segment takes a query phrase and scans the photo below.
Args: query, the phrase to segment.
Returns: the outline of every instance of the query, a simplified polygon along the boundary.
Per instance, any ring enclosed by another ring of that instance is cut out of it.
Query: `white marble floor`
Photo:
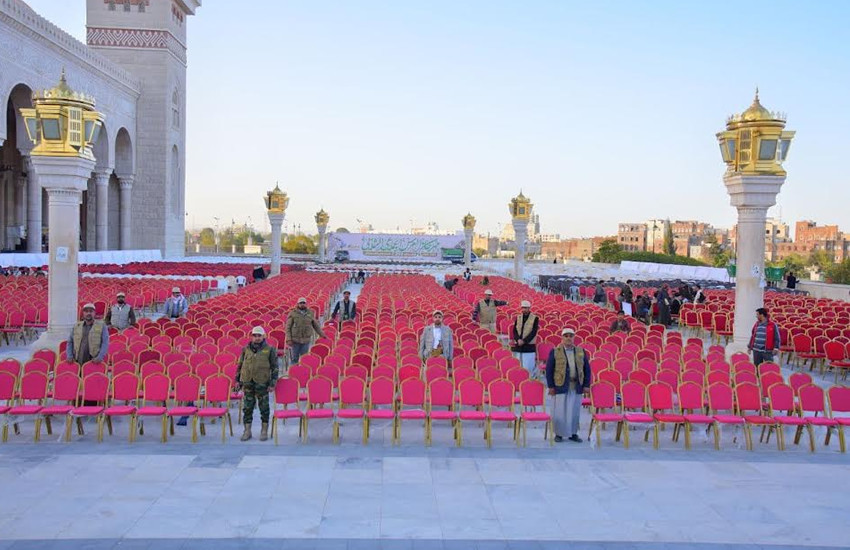
[[[719,452],[697,437],[695,450],[685,451],[665,434],[661,451],[655,451],[638,436],[629,451],[611,441],[612,431],[607,430],[602,448],[594,449],[588,444],[543,444],[541,431],[533,430],[529,448],[516,449],[507,432],[498,431],[495,447],[488,450],[470,428],[463,448],[452,447],[449,429],[438,430],[433,448],[422,447],[419,427],[409,426],[402,446],[390,446],[388,426],[377,426],[369,446],[360,445],[358,425],[344,427],[342,445],[331,445],[329,428],[316,426],[307,445],[296,443],[296,427],[286,426],[279,446],[254,440],[243,444],[234,438],[222,446],[215,430],[198,444],[190,444],[185,428],[165,445],[150,431],[141,443],[128,444],[121,433],[97,445],[90,430],[67,445],[51,439],[33,444],[26,424],[22,434],[0,448],[0,538],[8,547],[29,548],[97,541],[119,548],[134,541],[156,547],[155,540],[184,544],[201,539],[223,545],[223,541],[315,541],[320,549],[341,541],[429,541],[433,544],[460,541],[482,546],[484,541],[531,543],[574,541],[587,548],[632,547],[639,543],[663,545],[722,544],[724,548],[846,546],[850,466],[835,444],[811,454],[801,447],[782,453],[767,444],[750,453],[732,445]],[[55,545],[25,546],[26,541]]]

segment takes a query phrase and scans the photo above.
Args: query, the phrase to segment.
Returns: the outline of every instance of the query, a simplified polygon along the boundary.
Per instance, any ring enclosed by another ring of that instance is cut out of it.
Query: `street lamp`
[[[271,228],[271,248],[270,252],[271,258],[271,276],[280,275],[281,249],[281,227],[285,217],[285,213],[289,203],[289,196],[278,187],[277,183],[276,186],[272,191],[268,191],[264,200]]]
[[[514,270],[515,278],[520,281],[523,281],[523,276],[528,225],[531,218],[533,205],[529,199],[521,192],[509,202],[509,208],[515,233],[515,247]]]
[[[726,170],[723,178],[732,206],[736,207],[738,214],[736,249],[737,262],[735,266],[736,289],[733,340],[727,348],[729,353],[746,350],[751,336],[751,327],[756,309],[762,307],[764,301],[763,288],[766,284],[764,275],[766,218],[768,209],[776,204],[776,198],[786,178],[786,172],[782,166],[787,157],[795,132],[785,130],[786,118],[782,113],[772,112],[761,106],[757,88],[753,102],[743,113],[728,117],[725,130],[716,134]]]
[[[465,241],[464,258],[465,267],[470,268],[471,266],[472,243],[474,235],[474,230],[476,223],[476,219],[470,212],[461,219],[464,230]]]
[[[56,347],[66,336],[78,318],[78,258],[80,239],[80,203],[95,164],[92,145],[96,140],[104,118],[102,114],[96,111],[94,98],[72,90],[68,85],[63,70],[58,84],[51,89],[33,92],[33,108],[20,108],[28,138],[34,145],[30,155],[32,166],[48,196],[49,228],[49,240],[48,329],[39,339],[38,347]]]
[[[321,263],[325,262],[326,246],[326,233],[330,217],[328,213],[323,210],[323,208],[315,214],[314,218],[317,226],[318,236],[318,250],[319,262]]]

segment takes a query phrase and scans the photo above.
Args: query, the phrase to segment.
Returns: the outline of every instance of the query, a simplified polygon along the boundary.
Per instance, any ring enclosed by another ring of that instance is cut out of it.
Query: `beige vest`
[[[240,376],[240,382],[243,383],[253,382],[259,384],[266,384],[270,382],[272,369],[271,364],[270,353],[276,353],[276,349],[268,345],[264,345],[257,353],[254,353],[249,346],[244,347],[240,359],[241,363]]]
[[[533,328],[537,318],[534,314],[530,313],[524,327],[522,322],[523,318],[521,314],[516,317],[515,324],[515,330],[518,337],[528,344],[532,344],[536,342],[536,337],[530,341],[527,339]]]
[[[127,304],[120,308],[118,304],[114,304],[111,308],[110,322],[115,327],[123,330],[129,326],[129,313],[132,307]]]
[[[88,341],[89,355],[96,358],[100,352],[100,348],[102,339],[102,334],[105,328],[104,322],[95,320],[88,334]],[[79,353],[83,335],[83,322],[79,322],[74,326],[73,333],[74,352],[78,356],[74,359],[79,359]]]
[[[490,324],[494,323],[496,319],[496,315],[497,311],[494,300],[491,299],[489,306],[485,300],[481,300],[479,303],[479,314],[478,319],[480,324]]]
[[[569,371],[569,364],[565,353],[565,349],[561,343],[554,350],[555,365],[554,370],[554,381],[556,386],[562,386],[567,382],[567,378]],[[583,349],[579,347],[575,347],[576,384],[581,387],[584,383],[584,361],[585,353]]]
[[[302,314],[296,309],[289,313],[286,329],[289,337],[294,343],[303,344],[311,343],[314,332],[314,314],[312,310],[307,309],[306,314]]]

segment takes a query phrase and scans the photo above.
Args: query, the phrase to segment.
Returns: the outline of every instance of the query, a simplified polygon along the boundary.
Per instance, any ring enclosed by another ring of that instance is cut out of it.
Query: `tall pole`
[[[78,261],[80,234],[80,206],[83,192],[95,164],[94,160],[77,157],[32,156],[32,162],[42,187],[47,190],[48,200],[49,232],[48,327],[38,340],[37,347],[57,347],[61,341],[66,340],[78,317]]]
[[[717,134],[722,156],[727,169],[723,179],[731,204],[737,211],[735,314],[733,328],[733,340],[727,347],[727,354],[747,351],[756,317],[756,309],[763,307],[765,280],[764,274],[766,217],[768,209],[776,204],[776,198],[787,176],[782,164],[786,159],[794,131],[785,131],[785,116],[767,110],[760,103],[757,89],[752,105],[739,115],[733,115],[727,119],[726,130]]]
[[[512,218],[512,222],[515,234],[514,276],[516,280],[523,281],[524,277],[524,272],[526,249],[526,243],[528,235],[528,225],[531,220],[533,205],[527,197],[526,198],[520,190],[519,196],[513,198],[509,204],[509,208]]]
[[[474,235],[474,230],[476,222],[476,218],[469,213],[461,219],[464,230],[465,241],[464,254],[464,263],[466,268],[471,268],[472,260],[472,247]]]
[[[323,264],[326,260],[326,234],[329,221],[329,214],[322,209],[315,214],[315,221],[317,225],[318,237],[318,261]]]
[[[271,228],[271,251],[270,249],[271,264],[270,275],[275,276],[280,274],[281,260],[281,242],[282,224],[285,217],[285,213],[277,213],[269,212],[268,215]]]
[[[270,275],[275,276],[280,274],[281,266],[281,231],[289,201],[288,195],[277,186],[272,191],[268,191],[264,199],[272,232],[271,252],[270,250],[271,264]]]

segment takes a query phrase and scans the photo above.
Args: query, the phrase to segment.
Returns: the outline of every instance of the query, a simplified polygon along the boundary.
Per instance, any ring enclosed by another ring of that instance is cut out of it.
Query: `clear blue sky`
[[[287,222],[313,228],[312,215],[322,206],[331,214],[331,225],[353,227],[358,217],[383,230],[433,220],[445,228],[459,228],[462,215],[472,211],[485,233],[508,221],[507,201],[521,189],[533,200],[544,232],[573,236],[614,234],[618,222],[652,218],[697,219],[728,227],[736,220],[721,180],[723,168],[714,134],[723,129],[726,116],[749,106],[757,84],[766,108],[788,112],[788,128],[798,131],[786,166],[789,176],[779,198],[784,220],[812,219],[850,231],[850,178],[846,161],[850,143],[850,2],[743,1],[476,1],[454,2],[207,0],[189,21],[187,188],[188,221],[201,227],[216,217],[267,227],[260,197],[278,181],[292,197]],[[84,0],[29,0],[34,9],[78,37],[84,38]]]

